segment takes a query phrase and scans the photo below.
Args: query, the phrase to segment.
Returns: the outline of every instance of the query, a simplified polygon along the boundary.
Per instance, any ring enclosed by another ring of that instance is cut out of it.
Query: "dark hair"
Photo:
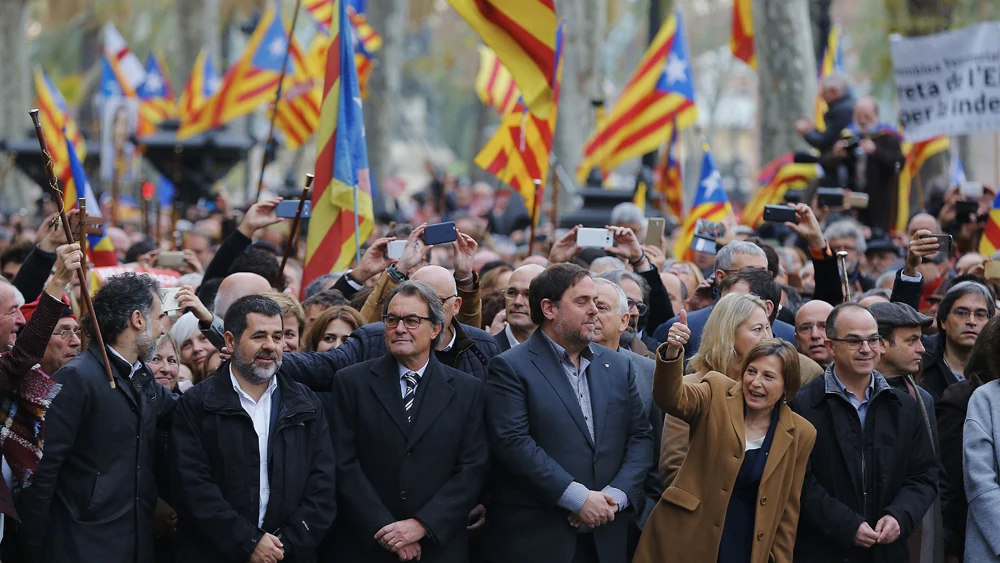
[[[567,289],[575,284],[584,277],[590,277],[589,270],[577,265],[568,263],[560,263],[548,267],[531,281],[529,288],[529,300],[530,316],[533,323],[540,326],[545,319],[542,310],[542,301],[547,299],[555,303],[559,302]]]
[[[210,311],[214,310],[215,299],[222,282],[224,278],[213,278],[208,280],[204,280],[197,289],[195,293],[205,307]]]
[[[274,254],[258,249],[252,249],[239,255],[234,259],[227,276],[236,273],[245,272],[258,274],[263,277],[272,287],[276,287],[279,265],[277,260]],[[285,289],[280,286],[279,291]]]
[[[247,327],[249,314],[255,313],[270,317],[277,317],[283,321],[281,309],[277,302],[261,295],[249,295],[237,299],[228,309],[225,315],[224,322],[225,331],[233,334],[236,341],[240,340]]]
[[[851,302],[845,302],[835,306],[828,316],[826,322],[826,334],[827,338],[837,338],[836,327],[837,320],[842,311],[850,309],[861,310],[870,313],[869,309],[859,304]]]
[[[154,295],[159,299],[160,286],[156,280],[148,275],[126,272],[107,279],[93,297],[94,312],[88,312],[87,317],[96,313],[101,334],[107,344],[114,343],[119,335],[125,331],[133,313],[138,310],[146,319],[150,316],[154,302]],[[92,321],[88,318],[81,322],[89,337],[94,338]]]
[[[338,305],[324,310],[314,322],[306,331],[302,339],[304,351],[316,351],[320,342],[326,331],[327,326],[334,320],[339,319],[352,326],[355,330],[366,324],[365,320],[358,311],[351,307],[344,305]]]
[[[140,256],[156,250],[157,246],[156,242],[149,238],[145,238],[129,247],[125,254],[125,263],[131,263],[136,262]]]
[[[33,250],[35,245],[28,241],[22,241],[8,247],[0,256],[0,269],[11,263],[22,264],[25,262],[28,255]]]
[[[415,228],[415,225],[408,223],[399,223],[387,232],[386,237],[394,237],[398,240],[406,240]]]
[[[770,244],[765,242],[758,237],[753,237],[748,240],[754,243],[763,250],[767,260],[767,270],[773,279],[778,276],[780,269],[780,258],[774,247]]]
[[[331,288],[316,293],[307,298],[302,304],[303,309],[316,305],[322,306],[324,309],[329,307],[347,305],[348,301],[341,291],[336,289]]]
[[[349,300],[348,304],[353,308],[359,311],[363,309],[368,297],[374,292],[375,286],[365,286],[354,294]]]
[[[750,363],[760,357],[773,356],[780,357],[783,365],[782,374],[785,398],[794,397],[801,385],[801,379],[799,355],[795,347],[790,343],[780,339],[774,338],[762,340],[749,351],[744,359],[740,374],[744,375]]]
[[[1000,348],[996,344],[1000,336],[1000,317],[993,317],[983,328],[973,347],[965,368],[964,375],[974,388],[978,387],[997,378],[1000,373]]]
[[[946,292],[939,305],[936,316],[936,322],[939,332],[945,334],[944,324],[956,302],[961,298],[967,295],[976,294],[983,298],[987,304],[987,308],[990,318],[994,317],[996,312],[995,297],[991,289],[986,285],[978,281],[966,280],[953,284]],[[940,345],[945,346],[945,340],[940,340]]]
[[[748,285],[750,293],[772,303],[773,307],[769,317],[769,322],[773,324],[778,312],[781,298],[781,288],[768,271],[760,268],[745,268],[740,271],[726,277],[720,285],[720,291],[724,293],[738,283],[743,282]]]
[[[497,314],[505,309],[505,297],[502,291],[498,289],[488,289],[481,292],[481,327],[484,331],[490,326]]]

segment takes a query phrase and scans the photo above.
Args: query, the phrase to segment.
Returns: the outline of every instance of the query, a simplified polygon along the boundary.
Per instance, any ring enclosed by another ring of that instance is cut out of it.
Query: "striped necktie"
[[[413,405],[415,396],[415,389],[421,377],[421,375],[415,372],[410,371],[402,375],[406,385],[406,390],[403,396],[403,400],[407,416],[408,422],[412,422],[412,418],[411,409]]]

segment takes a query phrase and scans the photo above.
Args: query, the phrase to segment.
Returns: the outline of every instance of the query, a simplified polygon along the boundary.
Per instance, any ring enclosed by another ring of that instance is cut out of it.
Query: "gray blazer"
[[[638,511],[636,522],[638,529],[642,530],[649,515],[663,492],[663,486],[658,472],[660,453],[660,448],[654,445],[660,443],[662,435],[664,416],[663,411],[652,401],[653,376],[656,363],[651,359],[624,348],[619,348],[620,353],[630,358],[635,375],[635,379],[645,412],[652,427],[654,444],[652,460],[653,464],[645,480],[643,490],[643,504],[637,507]]]
[[[965,561],[985,562],[1000,561],[1000,529],[995,525],[1000,519],[1000,476],[997,469],[1000,464],[1000,452],[996,445],[1000,428],[993,422],[1000,420],[1000,381],[993,380],[974,391],[970,400],[964,429],[963,448],[963,468],[965,489],[968,500],[968,516],[965,545]]]

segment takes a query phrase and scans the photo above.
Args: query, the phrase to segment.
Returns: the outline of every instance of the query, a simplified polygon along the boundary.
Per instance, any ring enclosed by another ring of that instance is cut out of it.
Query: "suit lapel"
[[[775,470],[782,458],[789,450],[792,445],[794,436],[794,424],[790,410],[787,406],[780,403],[774,407],[780,409],[778,416],[778,422],[770,449],[768,453],[768,458],[762,476],[761,483],[766,482],[769,477]]]
[[[563,367],[556,357],[553,349],[539,328],[528,341],[522,344],[528,346],[533,355],[532,362],[541,374],[553,388],[563,403],[580,430],[593,447],[594,443],[587,426],[578,400],[569,382]]]
[[[410,433],[407,441],[409,446],[416,443],[432,424],[445,410],[455,392],[450,383],[451,375],[441,368],[441,364],[432,357],[417,388],[416,397],[413,408],[413,420]]]
[[[390,417],[399,429],[403,436],[407,436],[410,431],[410,426],[407,420],[399,382],[398,366],[392,355],[387,354],[371,365],[371,370],[375,377],[370,380],[370,384],[374,393]]]
[[[603,429],[607,414],[609,399],[609,369],[604,357],[605,351],[596,346],[591,346],[594,351],[594,359],[590,365],[588,377],[594,428],[594,443],[603,435]]]
[[[727,395],[726,401],[728,406],[733,429],[741,447],[745,448],[744,399],[743,401],[742,386],[741,382],[731,387]]]

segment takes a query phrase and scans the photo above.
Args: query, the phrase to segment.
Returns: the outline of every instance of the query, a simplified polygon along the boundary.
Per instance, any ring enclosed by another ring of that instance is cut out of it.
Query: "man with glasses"
[[[797,312],[795,318],[795,335],[798,348],[800,352],[808,356],[825,369],[831,364],[833,360],[829,348],[825,345],[826,335],[826,320],[833,308],[831,304],[818,300],[811,300],[802,305]]]
[[[40,362],[40,368],[42,372],[49,375],[53,374],[67,362],[80,354],[82,345],[81,338],[81,330],[78,322],[71,308],[64,304],[59,321],[54,330]],[[21,306],[21,312],[24,316],[26,322],[32,317],[39,304],[40,300]]]
[[[805,385],[796,396],[791,407],[817,428],[817,441],[811,453],[804,482],[794,560],[798,562],[855,561],[909,561],[907,541],[931,505],[937,493],[938,465],[918,403],[906,392],[893,388],[875,368],[882,350],[882,339],[877,322],[869,310],[855,303],[844,303],[834,308],[826,320],[827,344],[834,362],[821,377]]]
[[[984,326],[995,313],[995,298],[991,290],[984,285],[974,281],[964,281],[956,284],[947,290],[936,312],[936,321],[938,332],[937,346],[931,351],[924,354],[923,387],[938,401],[948,386],[965,379],[964,372],[971,350]]]
[[[483,381],[442,364],[433,352],[444,335],[446,307],[439,298],[440,289],[419,280],[400,283],[389,293],[383,308],[383,339],[387,354],[342,371],[333,384],[333,425],[338,467],[338,516],[333,529],[332,558],[346,563],[407,561],[421,559],[432,561],[468,561],[470,532],[466,516],[478,502],[489,467],[489,450],[483,413],[485,396]]]
[[[531,281],[537,277],[545,268],[536,264],[529,264],[517,268],[511,275],[508,283],[508,287],[504,289],[506,319],[507,325],[502,333],[496,335],[496,340],[501,352],[505,352],[525,341],[532,335],[537,327],[532,320],[530,315],[528,294]]]

